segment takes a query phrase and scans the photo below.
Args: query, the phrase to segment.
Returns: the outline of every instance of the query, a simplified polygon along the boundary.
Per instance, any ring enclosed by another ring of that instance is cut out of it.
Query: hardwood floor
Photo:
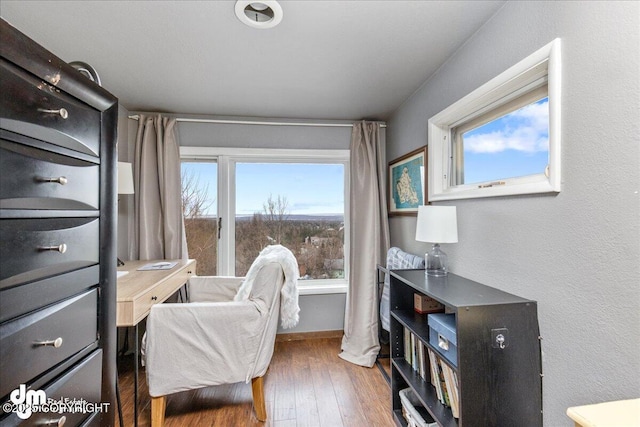
[[[390,389],[377,367],[369,369],[348,363],[337,356],[340,351],[340,338],[319,338],[297,341],[277,341],[273,358],[264,383],[267,414],[267,421],[263,423],[256,420],[252,407],[251,384],[240,383],[206,388],[170,395],[167,400],[165,427],[184,426],[194,427],[205,426],[235,427],[250,426],[277,427],[318,426],[337,427],[394,426],[391,415]],[[126,426],[133,426],[133,357],[129,356],[119,360],[119,380],[122,398],[124,422]],[[144,369],[140,368],[139,427],[150,426],[150,407]]]

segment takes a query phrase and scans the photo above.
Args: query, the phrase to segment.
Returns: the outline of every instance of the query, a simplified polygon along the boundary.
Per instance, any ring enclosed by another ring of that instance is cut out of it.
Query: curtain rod
[[[228,124],[260,125],[277,126],[304,126],[327,127],[351,127],[354,125],[347,123],[315,123],[293,122],[250,121],[236,120],[205,119],[180,118],[176,118],[177,123],[178,122],[207,123]],[[131,115],[127,118],[135,120],[139,120],[139,115]],[[386,128],[386,124],[381,124],[381,128]]]

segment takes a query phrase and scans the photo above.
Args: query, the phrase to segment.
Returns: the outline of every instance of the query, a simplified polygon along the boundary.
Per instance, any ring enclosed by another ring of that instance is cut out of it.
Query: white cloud
[[[509,149],[532,154],[538,152],[548,150],[548,102],[531,104],[508,114],[500,119],[501,129],[483,133],[476,133],[464,139],[465,151],[476,153],[495,153],[504,151]]]

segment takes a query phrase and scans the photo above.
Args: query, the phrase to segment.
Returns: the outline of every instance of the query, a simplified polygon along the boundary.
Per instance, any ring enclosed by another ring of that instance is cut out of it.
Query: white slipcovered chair
[[[225,277],[193,277],[189,283],[189,303],[153,305],[148,319],[144,353],[151,405],[152,426],[163,426],[167,395],[182,391],[223,384],[251,381],[255,413],[258,420],[263,421],[267,419],[263,387],[263,379],[273,355],[279,308],[282,327],[288,328],[297,325],[299,311],[297,286],[298,268],[295,258],[289,250],[279,245],[266,247],[251,266],[245,278]]]

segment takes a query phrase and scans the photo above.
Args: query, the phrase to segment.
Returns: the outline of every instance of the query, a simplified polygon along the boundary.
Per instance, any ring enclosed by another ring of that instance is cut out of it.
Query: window
[[[431,201],[560,191],[560,50],[559,39],[551,43],[443,111],[429,120],[429,197]]]
[[[237,162],[236,169],[235,275],[244,276],[261,249],[270,244],[280,244],[290,249],[298,260],[301,279],[344,279],[344,164],[292,163],[255,163]]]
[[[208,275],[217,275],[217,246],[218,240],[217,189],[217,163],[213,161],[183,161],[181,165],[182,206],[185,225],[185,231],[189,256],[197,261],[197,275],[203,276]]]
[[[297,258],[300,269],[301,288],[323,288],[318,293],[346,290],[346,280],[348,268],[348,215],[347,195],[348,191],[348,150],[283,150],[235,149],[204,147],[181,147],[182,167],[183,199],[189,256],[197,259],[199,276],[211,274],[244,276],[252,262],[263,248],[270,244],[282,244],[291,250]]]

